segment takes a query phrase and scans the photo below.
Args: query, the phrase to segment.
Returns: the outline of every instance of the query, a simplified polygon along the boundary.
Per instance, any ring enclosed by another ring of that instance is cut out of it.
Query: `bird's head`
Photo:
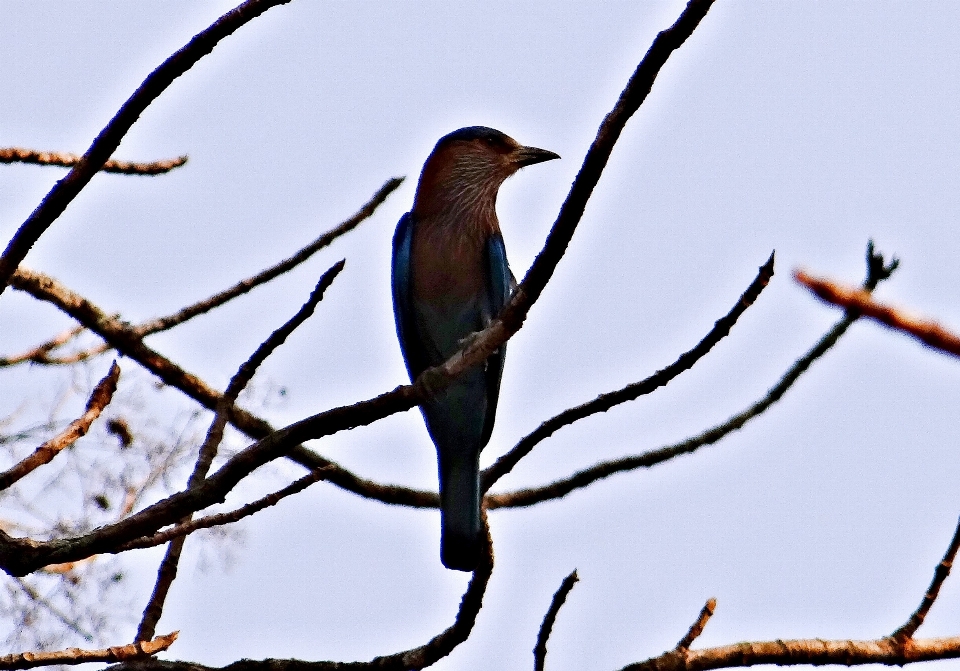
[[[477,207],[494,207],[498,190],[503,181],[522,167],[559,158],[554,152],[521,144],[500,131],[488,127],[474,126],[459,129],[441,138],[424,165],[421,175],[414,204],[414,212],[422,217],[455,209],[462,210]]]

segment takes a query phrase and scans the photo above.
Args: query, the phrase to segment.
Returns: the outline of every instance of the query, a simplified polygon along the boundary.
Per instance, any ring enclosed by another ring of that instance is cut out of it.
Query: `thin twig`
[[[678,643],[675,649],[677,652],[687,651],[695,640],[701,635],[707,623],[714,613],[716,608],[716,598],[710,598],[706,602],[699,614],[697,619],[682,639]]]
[[[51,652],[26,652],[0,656],[0,670],[9,671],[54,665],[69,665],[96,662],[122,662],[136,660],[152,656],[169,648],[177,639],[179,631],[163,636],[159,636],[151,640],[97,650],[87,650],[75,648]]]
[[[29,361],[41,363],[47,363],[49,352],[69,342],[86,330],[81,324],[68,329],[47,341],[20,354],[8,356],[0,356],[0,367],[5,367]]]
[[[19,577],[14,576],[13,580],[23,592],[35,602],[45,609],[69,629],[87,641],[94,641],[93,634],[84,629],[78,621],[62,611],[30,585]]]
[[[485,498],[488,508],[525,507],[547,500],[557,499],[611,475],[641,468],[648,468],[715,443],[760,415],[782,398],[786,392],[812,364],[832,348],[859,316],[855,311],[848,311],[811,349],[796,361],[766,395],[747,408],[726,421],[684,441],[636,455],[599,463],[560,480],[536,488],[526,488],[498,494],[488,494]],[[882,254],[876,252],[871,240],[867,246],[867,270],[863,288],[871,291],[891,276],[900,262],[895,258],[887,264]],[[522,439],[518,445],[531,439],[540,429]],[[548,424],[557,418],[553,418],[543,424]]]
[[[371,216],[387,197],[401,185],[405,178],[396,177],[388,180],[380,188],[353,216],[323,234],[288,258],[206,299],[184,308],[170,315],[147,321],[134,327],[135,332],[142,337],[169,329],[197,316],[205,313],[243,294],[260,285],[270,281],[301,264],[313,255],[356,227]]]
[[[936,568],[930,585],[917,609],[904,624],[891,634],[890,638],[901,644],[911,639],[924,620],[931,607],[937,598],[939,591],[949,574],[957,554],[960,549],[960,520],[954,533],[951,543],[939,564]]]
[[[876,301],[867,292],[842,285],[826,279],[816,278],[801,270],[795,270],[794,278],[813,292],[816,296],[829,303],[851,310],[855,310],[863,316],[874,320],[894,329],[912,336],[931,348],[960,357],[960,336],[946,329],[935,321],[911,316],[896,308]]]
[[[183,47],[169,57],[148,76],[101,131],[80,160],[63,179],[59,180],[20,227],[0,257],[0,294],[5,289],[17,268],[33,245],[104,165],[119,145],[125,135],[150,104],[169,86],[203,57],[210,53],[220,41],[267,10],[290,0],[248,0],[215,21],[212,25],[195,36]]]
[[[38,165],[50,165],[62,167],[73,167],[80,163],[82,157],[76,154],[61,152],[45,152],[13,147],[11,148],[0,148],[0,163],[22,163]],[[109,160],[105,162],[100,170],[104,172],[134,175],[154,175],[166,173],[185,164],[189,157],[184,155],[176,158],[152,162],[134,162],[115,160]]]
[[[485,512],[481,517],[484,528],[484,553],[462,597],[454,622],[446,629],[421,646],[389,655],[377,657],[367,662],[304,661],[293,659],[241,660],[222,668],[234,671],[414,671],[430,666],[449,654],[469,637],[482,606],[483,599],[494,565],[493,547]],[[128,671],[213,671],[214,667],[209,667],[191,662],[166,661],[147,659],[123,666]]]
[[[557,616],[571,590],[579,579],[575,569],[564,579],[552,598],[550,606],[545,615],[538,633],[536,645],[533,651],[534,657],[534,671],[543,671],[547,650],[547,643]]]
[[[329,468],[321,468],[297,480],[290,485],[230,512],[214,514],[179,524],[171,528],[120,546],[116,548],[116,552],[122,552],[134,549],[140,549],[157,546],[177,538],[191,534],[199,530],[233,523],[250,516],[264,509],[275,505],[285,498],[300,492],[315,483],[325,479]]]
[[[505,475],[538,444],[563,427],[595,414],[606,411],[620,404],[637,399],[667,384],[681,373],[689,369],[727,335],[740,316],[752,305],[769,282],[774,273],[774,254],[771,254],[766,263],[760,268],[757,276],[726,315],[716,321],[710,332],[695,346],[678,357],[676,361],[643,380],[626,386],[619,390],[602,394],[590,402],[566,410],[543,423],[532,433],[525,437],[482,473],[482,491],[486,491],[499,479]]]
[[[298,312],[260,344],[251,357],[241,365],[218,402],[215,414],[205,439],[200,448],[196,464],[187,484],[187,491],[194,489],[205,479],[222,439],[230,411],[239,395],[252,378],[257,369],[276,348],[283,344],[289,335],[310,317],[326,291],[345,266],[345,261],[341,260],[324,273],[306,302]],[[158,571],[158,575],[152,595],[144,611],[135,640],[140,641],[148,640],[154,637],[156,625],[161,617],[166,597],[177,574],[179,561],[186,536],[178,535],[170,543]],[[180,524],[190,522],[190,515],[185,515]]]
[[[106,376],[97,384],[88,400],[84,414],[72,422],[58,435],[42,444],[30,455],[0,475],[0,490],[8,488],[31,472],[50,461],[63,450],[87,433],[90,426],[99,416],[112,399],[120,373],[118,365],[114,362]]]
[[[170,329],[207,312],[291,270],[340,237],[354,229],[365,220],[369,218],[391,193],[399,187],[404,178],[400,177],[388,180],[354,215],[323,234],[288,258],[275,265],[239,282],[234,286],[167,316],[155,318],[129,328],[131,333],[141,338]],[[108,351],[113,347],[108,343],[102,343],[68,355],[54,356],[50,353],[87,329],[83,326],[76,326],[68,331],[24,353],[8,357],[0,357],[0,368],[28,361],[48,365],[69,365],[83,361]]]

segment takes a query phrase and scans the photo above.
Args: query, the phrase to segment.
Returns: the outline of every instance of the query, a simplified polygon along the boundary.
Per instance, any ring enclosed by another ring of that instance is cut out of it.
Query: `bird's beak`
[[[518,169],[527,166],[555,159],[560,159],[559,155],[551,151],[529,146],[522,146],[513,152],[512,156],[512,160]]]

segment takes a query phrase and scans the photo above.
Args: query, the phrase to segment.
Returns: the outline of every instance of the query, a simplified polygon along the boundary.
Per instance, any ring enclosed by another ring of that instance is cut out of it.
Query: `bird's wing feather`
[[[418,375],[429,366],[427,355],[422,346],[416,332],[416,322],[411,289],[411,248],[415,221],[412,213],[406,213],[398,223],[393,240],[392,267],[392,292],[396,329],[402,352],[411,380],[415,380]]]
[[[515,280],[507,262],[506,251],[500,232],[490,235],[485,249],[488,275],[488,288],[490,299],[490,307],[492,312],[484,326],[485,327],[495,318],[507,303],[515,285]],[[487,409],[481,441],[481,447],[487,444],[493,429],[506,350],[506,343],[488,358],[486,371],[487,393]]]

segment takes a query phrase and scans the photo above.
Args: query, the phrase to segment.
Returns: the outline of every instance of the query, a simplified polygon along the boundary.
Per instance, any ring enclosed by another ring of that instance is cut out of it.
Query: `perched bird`
[[[508,264],[496,212],[496,197],[503,181],[524,166],[559,158],[554,152],[521,145],[500,131],[480,126],[459,129],[441,138],[423,167],[412,210],[401,218],[393,240],[392,287],[397,334],[411,380],[415,380],[425,369],[440,364],[461,349],[466,340],[489,325],[508,300],[515,283]],[[421,405],[426,425],[437,450],[441,509],[441,561],[447,568],[472,572],[481,555],[479,453],[489,440],[493,428],[506,347],[502,347],[483,364],[467,372]]]

